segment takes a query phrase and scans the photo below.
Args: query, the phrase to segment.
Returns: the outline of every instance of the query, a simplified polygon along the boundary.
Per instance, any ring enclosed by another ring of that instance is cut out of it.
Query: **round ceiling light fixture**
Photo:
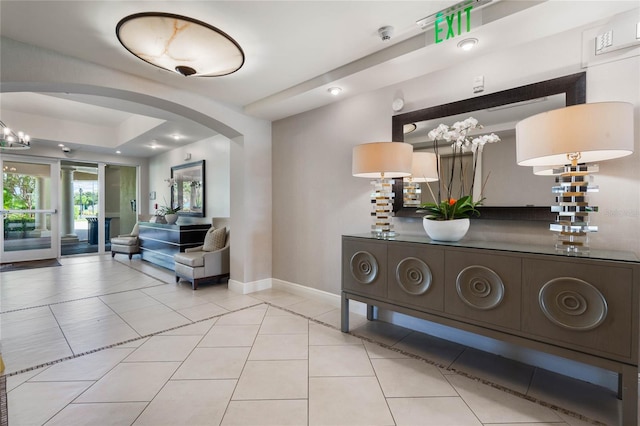
[[[339,95],[342,91],[342,88],[338,87],[332,87],[328,89],[328,91],[331,95],[335,96]]]
[[[116,27],[116,34],[119,41],[129,52],[146,62],[161,68],[187,76],[211,77],[228,75],[241,68],[245,59],[243,50],[235,40],[223,31],[206,23],[185,16],[158,12],[146,12],[131,15],[120,20]]]
[[[464,51],[468,51],[475,47],[478,43],[478,39],[474,38],[468,38],[461,41],[456,45]]]

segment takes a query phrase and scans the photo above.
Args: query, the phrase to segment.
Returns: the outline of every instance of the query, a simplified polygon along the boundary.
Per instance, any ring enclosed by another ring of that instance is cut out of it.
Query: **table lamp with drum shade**
[[[418,207],[422,204],[421,195],[421,188],[420,183],[434,182],[439,180],[438,171],[438,156],[432,152],[421,151],[417,152],[413,152],[412,167],[411,175],[404,178],[403,193],[403,205],[406,207]]]
[[[394,193],[392,187],[394,182],[392,178],[398,178],[411,175],[413,146],[409,144],[400,142],[375,142],[358,145],[353,148],[352,165],[352,175],[358,177],[371,178],[374,189],[371,194],[372,209],[371,214],[372,218],[371,233],[380,238],[392,237],[396,235],[394,231],[392,222]]]
[[[598,166],[594,162],[609,160],[632,154],[634,147],[633,105],[625,102],[601,102],[576,105],[541,113],[518,122],[516,126],[516,149],[517,163],[522,166],[546,166],[558,164],[565,164],[563,168],[554,169],[552,174],[556,175],[556,185],[552,188],[557,204],[551,207],[551,211],[557,213],[556,221],[550,225],[550,230],[557,233],[556,249],[568,253],[589,253],[588,233],[597,231],[598,227],[590,224],[590,213],[598,211],[598,207],[589,205],[586,193],[598,191],[598,187],[592,184],[590,173],[598,172]]]

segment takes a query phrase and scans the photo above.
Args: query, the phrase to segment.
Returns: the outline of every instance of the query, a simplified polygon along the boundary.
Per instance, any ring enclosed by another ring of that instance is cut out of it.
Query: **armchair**
[[[131,261],[133,254],[140,254],[140,247],[138,235],[139,235],[139,226],[137,222],[130,234],[123,234],[116,236],[118,237],[111,238],[111,252],[112,258],[118,253],[127,254]]]
[[[207,281],[216,278],[219,282],[221,278],[229,277],[230,265],[230,243],[229,232],[226,228],[216,229],[212,227],[207,233],[204,244],[200,246],[188,249],[183,252],[174,255],[175,265],[176,284],[182,278],[191,282],[193,291],[197,289],[200,282]],[[217,246],[211,242],[215,239],[219,240]]]

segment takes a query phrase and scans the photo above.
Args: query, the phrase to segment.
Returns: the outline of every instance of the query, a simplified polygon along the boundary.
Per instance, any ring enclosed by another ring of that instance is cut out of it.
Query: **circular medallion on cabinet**
[[[378,274],[378,264],[376,258],[371,253],[364,251],[358,251],[350,258],[350,267],[351,273],[354,279],[363,284],[370,284],[375,280]]]
[[[482,310],[489,310],[494,308],[500,304],[504,297],[504,285],[498,274],[491,269],[483,266],[473,265],[465,268],[457,275],[456,286],[457,292],[462,301],[471,307]]]
[[[539,304],[545,316],[556,325],[571,330],[591,330],[599,326],[606,319],[608,308],[606,299],[598,289],[589,283],[578,278],[561,277],[548,281],[539,291]]]
[[[426,263],[419,259],[414,257],[408,257],[399,262],[396,268],[396,280],[402,290],[411,295],[420,295],[425,293],[429,290],[432,280],[431,270]]]

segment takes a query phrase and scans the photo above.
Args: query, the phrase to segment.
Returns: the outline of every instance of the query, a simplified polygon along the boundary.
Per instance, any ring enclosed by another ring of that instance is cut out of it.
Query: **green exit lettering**
[[[436,44],[462,34],[463,23],[463,19],[466,20],[466,32],[470,32],[471,20],[471,11],[474,6],[469,6],[463,10],[459,10],[448,15],[438,14],[434,23],[435,44]],[[443,33],[445,29],[443,25],[446,23],[446,35],[443,39]]]

